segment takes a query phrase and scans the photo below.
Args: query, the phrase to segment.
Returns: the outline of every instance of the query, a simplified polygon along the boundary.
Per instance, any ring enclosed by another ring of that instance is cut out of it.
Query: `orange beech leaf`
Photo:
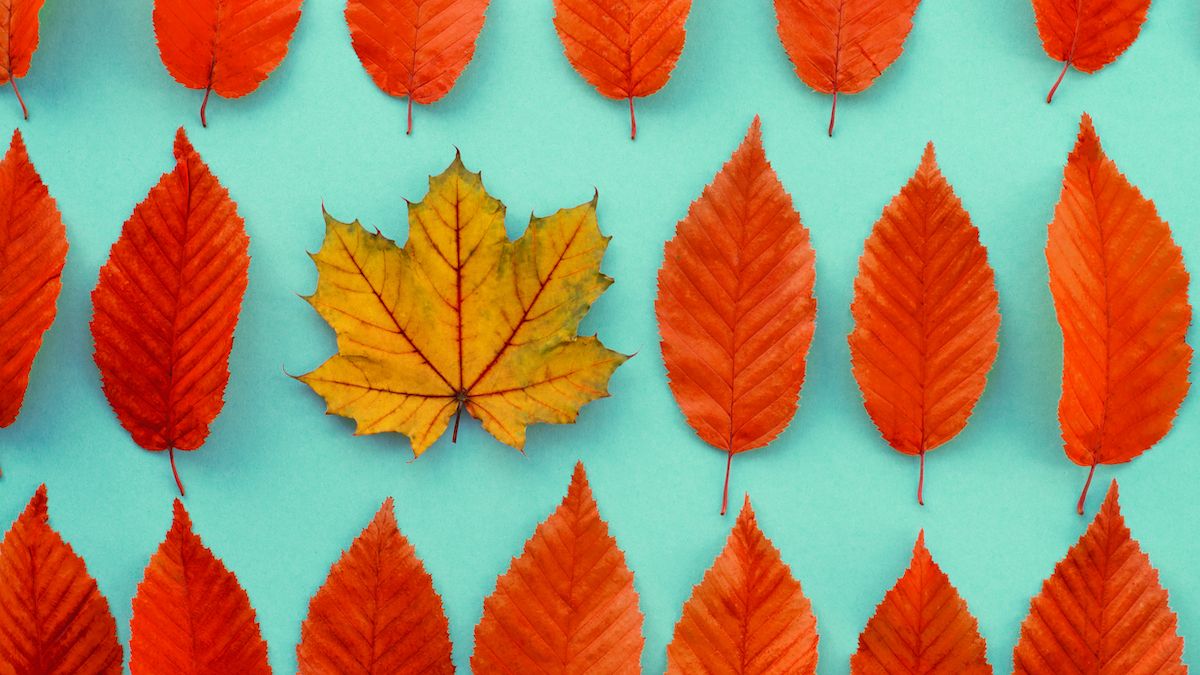
[[[266,647],[248,597],[236,578],[193,531],[190,516],[177,498],[173,506],[173,522],[163,542],[150,560],[132,603],[130,651],[130,670],[133,675],[176,675],[180,673],[237,673],[241,675],[270,674]]]
[[[1050,103],[1070,66],[1086,73],[1096,72],[1119,57],[1137,39],[1149,8],[1150,0],[1032,0],[1038,31],[1046,54],[1055,60],[1063,62],[1063,68],[1048,94],[1045,102]]]
[[[100,593],[84,562],[48,523],[48,504],[46,488],[42,484],[0,543],[0,673],[7,675],[122,675],[123,651],[117,639],[116,624],[106,600]]]
[[[811,605],[777,549],[761,531],[747,497],[725,546],[683,607],[683,612],[667,650],[669,675],[728,673],[747,675],[778,673],[809,675],[816,672],[818,636]]]
[[[172,470],[181,495],[184,490],[175,467],[174,451],[200,448],[222,406],[234,331],[247,281],[249,241],[236,205],[179,129],[175,142],[176,167],[162,177],[126,222],[92,293],[94,312],[91,328],[105,395],[123,425],[139,446],[152,451],[169,450]]]
[[[211,92],[227,98],[241,97],[254,91],[284,59],[288,50],[288,44],[300,18],[301,0],[154,0],[153,24],[161,59],[174,79],[186,87],[205,91],[199,112],[202,125],[207,127],[206,108]]]
[[[796,410],[815,324],[814,255],[808,232],[767,159],[762,146],[760,124],[756,116],[743,143],[692,205],[665,248],[664,262],[659,274],[656,310],[670,387],[689,424],[703,440],[728,454],[721,514],[726,512],[732,455],[767,445],[788,425]]]
[[[1084,114],[1076,147],[1070,153],[1046,248],[1050,285],[1059,324],[1063,332],[1063,389],[1058,411],[1066,455],[1077,465],[1091,467],[1076,509],[1082,516],[1085,498],[1097,465],[1127,462],[1147,450],[1168,432],[1189,389],[1188,372],[1192,351],[1185,340],[1192,316],[1188,298],[1189,277],[1178,245],[1173,241],[1169,225],[1158,216],[1154,204],[1142,196],[1104,153],[1090,117]]]
[[[4,0],[3,5],[3,18],[0,22],[0,41],[3,45],[3,49],[0,53],[0,85],[9,83],[21,107],[24,120],[29,118],[28,110],[15,81],[26,76],[30,68],[32,57],[38,46],[39,38],[39,14],[44,4],[44,0]]]
[[[350,30],[352,45],[361,63],[379,88],[389,95],[408,98],[407,133],[412,133],[412,107],[414,102],[426,105],[437,101],[448,93],[473,57],[477,39],[482,29],[489,0],[347,0],[345,17]]]
[[[1159,575],[1127,527],[1119,507],[1117,483],[1113,481],[1103,505],[1085,533],[1056,566],[1052,575],[1043,582],[1041,593],[1031,601],[1030,612],[1021,626],[1020,637],[1014,651],[1014,675],[1059,675],[1063,673],[1109,673],[1125,675],[1184,675],[1188,668],[1182,663],[1183,641],[1179,635],[1176,615],[1170,610],[1168,593],[1160,584]]]
[[[851,659],[851,675],[990,675],[993,671],[986,659],[986,645],[979,633],[977,622],[947,576],[933,560],[925,545],[923,530],[916,542],[909,567],[881,602],[860,636],[858,649]]]
[[[577,72],[605,97],[628,101],[631,126],[631,139],[636,139],[637,129],[633,98],[653,95],[667,83],[683,49],[685,40],[685,25],[691,6],[691,0],[554,0],[555,14],[554,23],[568,59]]]
[[[297,652],[300,675],[339,675],[343,673],[359,673],[363,675],[453,674],[448,624],[440,598],[414,549],[399,531],[393,510],[393,500],[388,498],[370,523],[332,567],[325,583],[311,599]]]
[[[932,142],[928,144],[916,173],[885,209],[867,241],[859,266],[851,310],[856,324],[849,338],[853,372],[862,393],[866,409],[886,441],[899,452],[920,457],[917,501],[923,504],[925,454],[956,436],[963,429],[986,384],[986,377],[996,358],[1000,319],[994,276],[975,226],[937,165]]]
[[[64,225],[56,204],[30,161],[20,131],[15,131],[8,151],[0,165],[0,246],[3,262],[0,266],[0,351],[5,357],[0,363],[0,428],[11,425],[19,414],[27,387],[33,361],[41,345],[43,335],[55,319],[57,298],[61,289],[61,276],[68,247]]]
[[[599,513],[581,462],[576,467],[566,497],[551,516],[539,525],[507,572],[498,578],[495,591],[484,601],[483,615],[475,630],[475,650],[470,660],[474,675],[525,673],[564,675],[568,673],[639,673],[644,639],[641,632],[643,621],[630,569]]]
[[[902,53],[904,43],[912,28],[912,21],[920,0],[775,0],[779,37],[800,79],[815,91],[833,96],[828,135],[833,135],[838,95],[858,93],[868,88]]]

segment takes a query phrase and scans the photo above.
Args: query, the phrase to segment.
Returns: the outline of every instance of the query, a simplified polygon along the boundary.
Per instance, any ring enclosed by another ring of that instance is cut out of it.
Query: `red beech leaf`
[[[679,223],[674,238],[666,243],[664,262],[659,274],[656,307],[665,364],[673,393],[689,424],[704,441],[727,453],[727,468],[721,514],[727,511],[729,472],[733,455],[767,445],[787,426],[796,411],[815,325],[814,256],[808,232],[767,159],[762,146],[760,124],[756,116],[744,141]]]
[[[928,144],[917,172],[884,210],[866,243],[856,280],[852,314],[856,324],[849,338],[853,372],[862,393],[866,409],[885,440],[898,452],[921,457],[917,499],[923,505],[925,453],[952,439],[963,429],[986,384],[986,377],[996,358],[1000,319],[994,275],[978,232],[937,165],[932,143]]]
[[[653,95],[667,83],[683,49],[685,40],[685,25],[691,6],[691,0],[554,0],[555,14],[554,23],[568,59],[575,70],[604,96],[612,99],[628,100],[631,126],[631,139],[636,139],[637,129],[633,98]]]
[[[566,496],[554,513],[537,527],[520,557],[514,559],[509,571],[498,578],[495,591],[484,601],[483,616],[475,631],[475,650],[470,662],[474,675],[533,673],[564,675],[571,673],[638,673],[644,641],[641,631],[643,622],[632,574],[598,510],[581,463],[577,464]]]
[[[1117,483],[1113,481],[1103,505],[1085,533],[1056,566],[1052,576],[1043,582],[1041,593],[1031,601],[1030,612],[1023,623],[1014,655],[1014,675],[1059,675],[1063,673],[1108,673],[1126,675],[1184,675],[1188,668],[1182,663],[1183,640],[1178,634],[1177,618],[1168,605],[1168,593],[1159,582],[1159,575],[1128,529],[1119,508]]]
[[[1096,72],[1119,57],[1137,39],[1151,0],[1032,0],[1038,31],[1046,54],[1053,59],[1063,62],[1063,68],[1048,94],[1045,102],[1051,102],[1068,69],[1073,66],[1081,72],[1090,73]]]
[[[902,53],[904,43],[912,28],[912,21],[920,0],[775,0],[779,37],[800,79],[815,91],[833,96],[828,135],[833,136],[838,94],[857,94],[868,88]]]
[[[776,548],[760,530],[748,496],[724,548],[684,606],[682,615],[667,650],[669,675],[732,673],[747,675],[782,673],[810,675],[816,672],[818,636],[811,605]]]
[[[851,675],[990,675],[993,671],[986,659],[986,645],[978,630],[977,622],[947,576],[933,560],[925,545],[923,530],[916,541],[910,566],[883,599],[860,636],[858,650],[851,658]]]
[[[0,52],[0,85],[9,83],[21,107],[24,120],[29,118],[28,110],[15,81],[26,76],[30,68],[32,57],[38,46],[39,38],[39,14],[44,4],[44,0],[4,0],[3,17],[0,21],[0,40],[4,48]]]
[[[266,647],[247,595],[235,577],[193,531],[190,516],[177,498],[173,506],[173,522],[163,542],[150,560],[132,603],[130,651],[130,670],[133,675],[176,675],[182,673],[236,673],[240,675],[270,674]]]
[[[311,599],[297,652],[300,675],[340,675],[346,673],[359,673],[363,675],[415,675],[441,673],[453,675],[448,624],[440,598],[414,549],[399,531],[393,510],[393,500],[388,498],[370,523],[333,566],[325,583]]]
[[[173,474],[182,495],[184,489],[175,470],[174,451],[200,448],[222,406],[234,331],[247,282],[248,238],[235,204],[179,129],[175,143],[176,167],[162,177],[126,222],[92,293],[94,312],[91,328],[96,347],[94,357],[102,375],[104,392],[122,424],[140,447],[153,451],[169,450]]]
[[[43,335],[55,319],[57,298],[61,289],[61,276],[68,248],[65,229],[56,204],[30,161],[20,131],[15,131],[8,151],[0,165],[0,247],[3,262],[0,266],[0,353],[5,357],[0,363],[0,428],[11,425],[19,414],[27,387],[33,361],[41,345]]]
[[[154,0],[153,23],[161,60],[174,79],[186,87],[205,91],[200,110],[201,125],[207,126],[206,109],[211,92],[227,98],[241,97],[254,91],[285,58],[290,40],[300,18],[301,0]]]
[[[1188,371],[1193,351],[1184,340],[1192,317],[1188,297],[1189,278],[1179,246],[1173,241],[1169,225],[1159,217],[1152,202],[1144,198],[1104,153],[1090,117],[1084,114],[1076,146],[1068,157],[1061,196],[1050,225],[1046,252],[1052,296],[1063,335],[1063,390],[1058,411],[1066,455],[1076,464],[1091,468],[1076,509],[1082,515],[1087,492],[1097,465],[1127,462],[1145,451],[1166,435],[1189,388]]]
[[[123,654],[117,637],[115,620],[95,581],[88,573],[85,563],[48,523],[48,504],[46,488],[42,484],[0,543],[0,673],[7,675],[121,675]]]
[[[414,102],[426,105],[437,101],[448,93],[473,57],[477,39],[482,29],[489,0],[347,0],[345,17],[350,30],[352,45],[361,63],[379,88],[392,97],[408,97],[407,133],[412,133],[412,107]]]

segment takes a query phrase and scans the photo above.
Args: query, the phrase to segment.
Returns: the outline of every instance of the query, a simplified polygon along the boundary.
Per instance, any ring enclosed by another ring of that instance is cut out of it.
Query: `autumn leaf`
[[[1058,675],[1062,673],[1120,673],[1124,675],[1183,675],[1188,671],[1182,661],[1183,641],[1178,634],[1177,618],[1168,605],[1168,593],[1159,582],[1158,573],[1129,531],[1120,511],[1117,485],[1114,481],[1102,506],[1085,533],[1056,566],[1052,576],[1043,582],[1041,593],[1033,599],[1014,652],[1014,675]]]
[[[568,59],[575,70],[605,97],[628,101],[631,127],[631,139],[636,139],[637,133],[634,98],[653,95],[667,83],[684,47],[686,22],[691,6],[691,0],[554,0],[555,14],[554,23]]]
[[[39,14],[44,4],[44,0],[5,0],[2,19],[0,23],[0,41],[4,45],[0,55],[0,86],[6,83],[10,85],[21,107],[24,119],[29,119],[28,110],[15,81],[28,75],[33,53],[37,50],[39,39]]]
[[[760,123],[756,117],[743,142],[678,224],[675,237],[666,244],[663,267],[659,271],[656,307],[664,360],[673,393],[689,424],[703,440],[728,454],[721,514],[726,513],[730,469],[733,455],[767,445],[788,425],[796,410],[815,324],[814,255],[808,232],[767,159],[762,146]]]
[[[333,566],[324,584],[311,599],[297,652],[300,675],[339,675],[343,673],[360,673],[364,675],[453,674],[448,624],[440,598],[414,549],[399,531],[393,511],[393,499],[387,498],[370,524]]]
[[[102,376],[105,395],[123,425],[138,445],[150,451],[169,451],[172,470],[181,495],[184,491],[175,466],[174,451],[199,449],[208,434],[210,424],[222,408],[232,341],[246,284],[249,259],[244,224],[225,188],[217,181],[180,129],[175,139],[175,168],[163,176],[126,222],[92,293],[94,312],[91,328],[95,344],[94,358]]]
[[[193,531],[190,516],[177,498],[173,507],[173,522],[163,542],[150,560],[132,603],[130,651],[130,668],[132,675],[176,675],[180,673],[237,673],[241,675],[270,674],[266,647],[247,595],[235,577]]]
[[[779,37],[800,79],[815,91],[833,96],[828,135],[833,136],[838,94],[857,94],[868,88],[902,53],[904,43],[912,28],[912,20],[920,0],[775,0]]]
[[[867,241],[859,266],[852,308],[855,326],[849,338],[853,371],[869,414],[886,441],[897,451],[921,458],[916,501],[923,505],[925,454],[953,438],[963,429],[986,384],[987,374],[995,361],[1000,320],[994,274],[975,226],[937,165],[932,143],[928,144],[916,173],[885,209]]]
[[[87,570],[85,563],[48,523],[48,504],[46,488],[42,484],[0,543],[0,673],[7,675],[45,675],[67,673],[74,675],[122,675],[123,651],[117,639],[116,625],[108,604]]]
[[[412,133],[412,107],[414,102],[426,105],[437,101],[448,93],[473,57],[477,40],[483,25],[489,0],[347,0],[345,17],[350,30],[352,45],[361,63],[379,88],[389,95],[408,98],[407,133]]]
[[[1047,95],[1046,102],[1050,103],[1070,67],[1086,73],[1096,72],[1119,57],[1137,39],[1151,0],[1032,0],[1038,31],[1046,54],[1053,59],[1063,62],[1063,69]]]
[[[639,673],[644,639],[641,632],[643,621],[633,583],[633,576],[598,510],[581,463],[576,465],[566,497],[551,516],[539,525],[510,569],[498,578],[495,591],[484,601],[483,615],[475,630],[475,651],[471,658],[471,671],[476,675],[536,672],[557,675],[572,673]]]
[[[578,326],[593,301],[613,282],[598,271],[609,239],[600,235],[596,217],[596,200],[541,218],[533,217],[523,237],[509,242],[504,225],[505,207],[485,191],[479,174],[468,171],[457,155],[446,171],[430,180],[430,191],[423,201],[409,205],[409,240],[402,250],[378,232],[370,233],[357,222],[343,223],[325,213],[326,235],[321,250],[313,256],[318,272],[317,290],[307,299],[338,334],[338,354],[300,379],[326,400],[328,412],[357,420],[356,434],[399,432],[408,437],[418,457],[454,422],[454,440],[463,410],[482,422],[483,428],[502,442],[521,450],[529,423],[573,423],[582,405],[607,395],[607,381],[627,357],[604,347],[596,337],[577,337]]]
[[[750,675],[781,673],[810,675],[816,672],[818,635],[811,604],[773,544],[761,531],[748,496],[724,548],[684,606],[682,615],[667,650],[667,675],[723,673]]]
[[[68,247],[64,225],[56,204],[30,161],[20,132],[15,130],[8,152],[0,163],[0,353],[5,354],[0,366],[0,428],[10,426],[19,414],[27,387],[33,361],[41,345],[43,335],[55,319],[57,298],[61,289],[61,276]]]
[[[206,110],[210,94],[214,92],[225,98],[237,98],[253,92],[282,61],[287,54],[288,44],[300,18],[301,0],[154,0],[153,24],[160,55],[164,65],[175,80],[189,89],[205,90],[200,109],[201,124],[207,127]]]
[[[924,542],[922,531],[916,542],[909,567],[883,599],[860,636],[858,649],[851,659],[851,675],[990,675],[993,671],[986,659],[986,645],[978,630],[977,622],[947,576],[933,560]]]
[[[1085,498],[1097,465],[1127,462],[1145,451],[1167,434],[1189,388],[1188,371],[1193,352],[1184,339],[1192,317],[1188,297],[1189,278],[1179,246],[1173,241],[1169,225],[1159,217],[1153,203],[1143,197],[1104,153],[1090,117],[1084,114],[1076,146],[1068,157],[1060,200],[1055,209],[1046,250],[1052,296],[1063,335],[1063,390],[1058,411],[1066,455],[1077,465],[1091,467],[1076,509],[1082,516]]]

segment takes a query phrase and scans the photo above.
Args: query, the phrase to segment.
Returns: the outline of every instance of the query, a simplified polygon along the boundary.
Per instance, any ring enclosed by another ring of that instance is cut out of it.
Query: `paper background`
[[[1139,40],[1117,63],[1090,77],[1071,71],[1051,107],[1043,97],[1061,67],[1043,54],[1026,0],[924,0],[902,58],[865,94],[841,97],[836,138],[825,137],[830,101],[798,81],[778,41],[770,1],[695,0],[682,60],[665,90],[638,103],[640,139],[629,142],[626,104],[601,98],[569,67],[553,29],[551,0],[493,0],[474,61],[446,99],[415,111],[415,134],[404,137],[404,101],[379,93],[352,52],[339,0],[308,0],[288,58],[258,91],[239,101],[212,100],[207,130],[197,123],[201,94],[176,85],[160,64],[146,0],[50,2],[42,14],[42,44],[21,87],[33,117],[24,123],[9,91],[0,92],[0,131],[20,125],[34,160],[64,214],[71,243],[59,316],[36,363],[22,417],[0,436],[0,522],[16,517],[40,481],[49,484],[51,521],[86,559],[128,640],[129,603],[146,562],[168,527],[174,487],[166,457],[137,449],[103,399],[91,354],[89,293],[125,218],[171,163],[171,137],[180,123],[238,203],[252,239],[249,289],[234,348],[227,404],[203,450],[177,458],[197,530],[249,591],[278,672],[290,672],[308,598],[387,495],[445,600],[458,664],[465,672],[483,599],[527,538],[564,495],[573,462],[584,459],[603,514],[633,567],[646,621],[646,672],[660,672],[681,605],[721,547],[734,517],[717,516],[725,458],[693,436],[670,396],[657,346],[653,301],[663,242],[742,137],[754,114],[762,114],[767,153],[811,231],[817,255],[818,326],[798,416],[773,446],[735,459],[731,492],[751,494],[762,524],[811,597],[818,618],[822,673],[844,673],[860,629],[907,562],[919,530],[978,618],[997,672],[1006,672],[1028,600],[1087,524],[1072,509],[1086,473],[1062,454],[1056,417],[1061,357],[1043,253],[1046,231],[1081,111],[1090,111],[1109,154],[1171,224],[1195,275],[1200,274],[1200,133],[1200,7],[1157,0]],[[312,292],[316,273],[305,253],[321,244],[320,206],[405,239],[404,198],[421,199],[428,175],[444,169],[456,147],[508,208],[510,232],[521,233],[531,211],[541,214],[600,195],[600,226],[614,237],[603,269],[617,280],[584,322],[613,348],[638,353],[612,380],[613,397],[588,406],[575,426],[532,428],[524,457],[465,422],[457,446],[444,439],[414,463],[401,436],[353,437],[350,422],[322,416],[323,401],[284,374],[312,369],[334,350],[332,333],[297,294]],[[999,358],[976,414],[962,435],[929,457],[926,508],[915,506],[916,460],[890,451],[870,423],[851,375],[846,341],[853,276],[864,238],[883,207],[913,172],[926,140],[935,140],[941,165],[980,229],[997,274],[1003,318]],[[1111,478],[1119,478],[1130,524],[1170,590],[1185,640],[1199,640],[1200,396],[1192,394],[1169,438],[1130,465],[1100,469],[1087,508],[1091,518]]]

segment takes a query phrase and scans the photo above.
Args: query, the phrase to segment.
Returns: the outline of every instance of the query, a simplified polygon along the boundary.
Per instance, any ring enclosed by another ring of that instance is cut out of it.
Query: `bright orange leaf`
[[[175,467],[174,450],[197,450],[208,436],[209,425],[222,408],[233,336],[247,282],[248,238],[235,204],[179,129],[175,142],[176,167],[164,175],[126,222],[92,293],[94,312],[91,328],[96,347],[94,357],[102,375],[104,392],[122,424],[140,447],[153,451],[169,450],[173,474],[182,495],[183,487]]]
[[[1177,617],[1168,606],[1168,594],[1159,581],[1158,574],[1127,528],[1119,507],[1117,483],[1113,481],[1103,505],[1085,533],[1056,566],[1052,576],[1043,582],[1041,593],[1033,599],[1014,652],[1014,675],[1060,675],[1064,673],[1096,673],[1130,675],[1184,675],[1188,670],[1182,661],[1183,641],[1178,633]]]
[[[833,136],[838,94],[857,94],[868,88],[901,54],[920,0],[775,0],[779,37],[801,80],[819,93],[832,94],[833,98],[828,134]]]
[[[685,25],[691,6],[691,0],[554,0],[555,14],[554,23],[570,63],[601,95],[612,99],[628,100],[631,126],[631,138],[635,140],[637,133],[634,98],[652,95],[667,83],[683,49],[685,40]]]
[[[727,468],[721,514],[727,510],[729,470],[733,455],[767,445],[788,425],[796,410],[815,324],[814,257],[809,234],[764,153],[757,117],[743,142],[677,226],[675,237],[666,244],[663,265],[659,273],[656,307],[665,364],[673,394],[693,429],[706,442],[727,453]]]
[[[441,600],[414,549],[399,531],[393,510],[393,500],[388,498],[370,523],[333,566],[324,584],[311,599],[297,652],[300,675],[336,675],[344,673],[367,675],[412,675],[453,674],[448,626]]]
[[[858,650],[851,658],[851,675],[990,675],[993,671],[986,659],[986,645],[979,633],[977,622],[947,576],[933,560],[925,545],[923,531],[917,539],[909,567],[883,599],[860,636]]]
[[[227,98],[241,97],[255,90],[283,60],[287,53],[288,44],[300,18],[301,0],[154,0],[153,23],[161,59],[174,79],[186,87],[205,91],[200,110],[201,125],[207,126],[206,108],[211,92]]]
[[[669,675],[724,673],[743,675],[766,675],[774,673],[809,675],[816,672],[818,635],[811,604],[773,544],[761,532],[748,497],[725,546],[683,607],[683,612],[667,650]]]
[[[628,357],[606,348],[595,336],[578,336],[579,324],[591,305],[613,281],[599,270],[609,240],[599,232],[595,200],[542,217],[533,217],[521,238],[510,242],[504,225],[505,206],[486,192],[479,174],[467,170],[457,155],[445,172],[430,179],[430,191],[421,202],[409,204],[409,239],[402,249],[377,231],[369,232],[357,222],[344,223],[325,213],[326,235],[321,250],[312,256],[318,271],[317,290],[307,300],[338,334],[338,353],[300,379],[326,400],[328,413],[355,419],[357,435],[399,431],[410,439],[414,454],[421,455],[453,424],[452,439],[456,439],[463,411],[481,421],[483,428],[503,443],[523,449],[528,425],[536,423],[572,423],[585,403],[607,396],[608,378]]]
[[[20,131],[15,131],[8,151],[0,165],[0,276],[0,353],[5,357],[0,363],[0,428],[11,425],[19,414],[26,390],[33,361],[41,345],[43,335],[55,319],[57,298],[61,289],[61,276],[68,247],[64,225],[56,204],[30,161]]]
[[[1135,41],[1146,18],[1151,0],[1032,0],[1038,31],[1046,54],[1055,60],[1063,62],[1063,69],[1047,95],[1046,102],[1051,102],[1068,69],[1073,66],[1079,71],[1090,73],[1097,71],[1113,61]]]
[[[29,119],[28,111],[15,81],[26,76],[30,68],[32,57],[38,46],[39,38],[39,14],[44,4],[44,0],[3,0],[0,19],[0,44],[4,45],[0,52],[0,85],[9,83],[20,105],[24,119]]]
[[[7,675],[122,675],[123,651],[117,639],[116,625],[108,604],[87,570],[85,563],[48,523],[48,503],[45,485],[39,487],[23,513],[18,517],[0,544],[0,673]]]
[[[867,241],[859,266],[852,308],[855,326],[849,337],[852,365],[867,411],[887,442],[899,452],[921,457],[917,499],[923,505],[925,454],[956,436],[963,429],[986,384],[986,377],[996,358],[1000,319],[994,275],[978,232],[937,165],[932,143],[928,144],[917,172],[885,209]]]
[[[177,675],[181,673],[237,673],[241,675],[270,675],[266,646],[247,595],[235,577],[193,531],[190,516],[177,498],[173,506],[173,522],[163,542],[150,560],[132,603],[130,665],[131,675]]]
[[[1090,117],[1084,114],[1076,146],[1068,157],[1060,199],[1051,222],[1046,250],[1051,290],[1063,336],[1063,391],[1059,406],[1059,417],[1066,455],[1076,464],[1091,468],[1076,510],[1082,515],[1086,495],[1097,465],[1127,462],[1147,450],[1168,432],[1189,389],[1188,372],[1192,351],[1185,340],[1191,316],[1188,294],[1189,277],[1178,245],[1173,241],[1169,225],[1159,217],[1152,202],[1144,198],[1104,153]]]
[[[350,30],[352,45],[362,64],[379,88],[389,95],[408,98],[407,133],[412,133],[412,107],[414,102],[425,105],[437,101],[448,93],[474,55],[476,43],[484,22],[489,0],[347,0],[345,17]]]
[[[644,640],[641,632],[643,621],[633,583],[633,575],[598,511],[581,462],[576,466],[566,497],[551,516],[539,525],[510,569],[498,578],[495,591],[484,601],[483,616],[475,631],[475,651],[470,660],[473,675],[524,673],[563,675],[571,673],[638,673]]]

